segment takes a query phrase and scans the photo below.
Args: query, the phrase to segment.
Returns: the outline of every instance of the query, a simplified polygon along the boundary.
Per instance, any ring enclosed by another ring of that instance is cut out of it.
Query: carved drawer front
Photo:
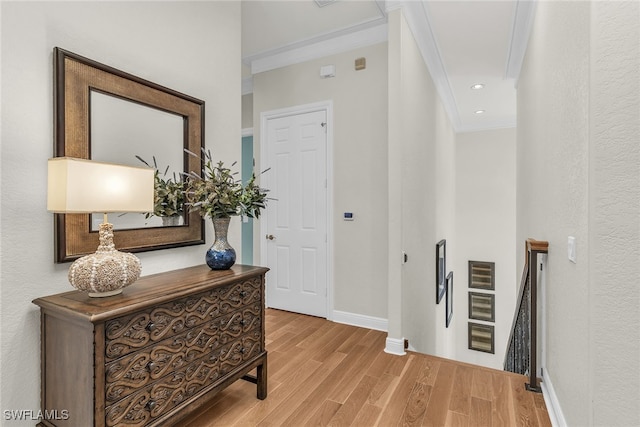
[[[107,322],[105,326],[106,344],[106,359],[112,360],[130,353],[149,344],[177,334],[192,327],[205,322],[220,315],[220,302],[219,293],[225,288],[220,288],[173,301],[149,310],[118,318]]]
[[[107,341],[106,348],[106,356],[108,360],[113,360],[130,353],[145,346],[151,342],[155,342],[206,322],[210,319],[232,312],[245,305],[261,302],[261,278],[253,278],[247,280],[222,287],[167,303],[150,310],[114,319],[106,323],[105,332]]]
[[[105,373],[106,377],[106,401],[108,405],[128,395],[144,386],[148,383],[181,368],[195,360],[204,356],[221,345],[218,333],[218,323],[212,321],[206,325],[192,329],[173,338],[169,338],[151,346],[107,364]]]
[[[245,307],[240,310],[228,315],[223,316],[213,322],[218,324],[220,333],[220,343],[225,344],[237,338],[246,332],[254,328],[259,328],[261,324],[261,307],[260,303]]]
[[[225,375],[230,372],[241,363],[257,355],[261,352],[261,334],[259,330],[247,332],[240,340],[233,342],[231,345],[223,346],[219,354],[220,369],[221,375]]]
[[[218,360],[221,352],[215,351],[218,347],[238,339],[244,335],[260,338],[261,324],[261,304],[254,304],[227,315],[214,319],[203,325],[130,354],[107,364],[105,372],[106,379],[105,404],[109,405],[133,393],[153,381],[178,370],[197,359],[209,355],[210,360]],[[257,343],[241,342],[237,348],[240,356],[244,354],[257,355],[262,349],[262,341],[258,339]],[[236,367],[235,358],[229,364],[225,362],[225,367]],[[228,357],[229,347],[221,351]]]
[[[262,283],[260,278],[252,278],[221,289],[220,295],[221,301],[221,314],[229,313],[236,310],[240,307],[254,303],[261,303],[261,293]]]
[[[106,408],[106,426],[143,426],[159,416],[164,414],[206,387],[211,386],[227,374],[252,357],[256,356],[260,353],[261,331],[255,330],[247,333],[235,341],[214,350],[208,355],[148,385],[139,391],[132,394]]]

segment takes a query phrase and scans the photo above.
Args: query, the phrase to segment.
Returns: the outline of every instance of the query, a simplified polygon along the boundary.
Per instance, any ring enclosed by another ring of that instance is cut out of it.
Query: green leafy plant
[[[233,216],[243,215],[252,218],[259,218],[262,209],[266,208],[267,190],[260,187],[255,182],[256,178],[255,173],[244,187],[237,177],[238,173],[225,166],[222,160],[214,164],[210,151],[201,150],[205,160],[202,175],[191,172],[186,175],[185,193],[186,203],[190,210],[199,212],[202,217],[217,218],[227,218]],[[184,150],[190,155],[202,159],[198,155],[188,150]],[[236,165],[237,162],[233,162],[232,167]]]
[[[160,175],[155,156],[153,158],[153,166],[136,154],[136,158],[149,167],[153,167],[155,171],[154,178],[154,212],[145,213],[145,219],[152,216],[167,217],[182,215],[185,209],[184,182],[178,179],[174,173],[172,177],[167,178],[169,166],[165,168],[164,173]]]

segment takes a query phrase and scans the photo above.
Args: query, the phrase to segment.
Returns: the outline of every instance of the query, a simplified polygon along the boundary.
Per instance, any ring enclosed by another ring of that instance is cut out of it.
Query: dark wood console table
[[[41,408],[43,413],[56,416],[41,420],[40,426],[153,426],[174,424],[199,408],[218,392],[240,378],[257,383],[257,398],[264,399],[267,393],[267,353],[265,347],[264,311],[265,303],[264,284],[267,268],[238,265],[227,271],[213,271],[203,265],[143,277],[119,295],[105,298],[90,298],[84,293],[73,291],[37,299],[32,302],[41,308]],[[254,368],[258,375],[252,377],[248,375]]]

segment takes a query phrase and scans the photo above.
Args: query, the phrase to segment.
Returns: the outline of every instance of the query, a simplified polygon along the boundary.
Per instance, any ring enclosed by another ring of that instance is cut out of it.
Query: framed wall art
[[[469,276],[468,281],[470,288],[482,289],[483,290],[495,290],[495,263],[491,262],[477,261],[468,261]]]
[[[446,292],[446,241],[447,240],[443,239],[436,244],[436,303],[439,304]]]
[[[468,348],[472,350],[480,351],[494,354],[494,325],[487,325],[470,322],[468,324]]]
[[[448,328],[451,322],[453,314],[453,272],[449,272],[446,279],[446,311],[445,309],[446,317],[446,327]]]
[[[495,321],[495,295],[491,294],[474,292],[469,292],[468,300],[469,314],[469,318],[472,319],[493,322]]]

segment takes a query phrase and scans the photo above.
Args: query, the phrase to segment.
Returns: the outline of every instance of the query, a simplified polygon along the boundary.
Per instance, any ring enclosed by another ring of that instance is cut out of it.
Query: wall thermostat
[[[354,219],[354,214],[351,212],[344,212],[343,217],[344,220],[347,221],[353,221]]]

